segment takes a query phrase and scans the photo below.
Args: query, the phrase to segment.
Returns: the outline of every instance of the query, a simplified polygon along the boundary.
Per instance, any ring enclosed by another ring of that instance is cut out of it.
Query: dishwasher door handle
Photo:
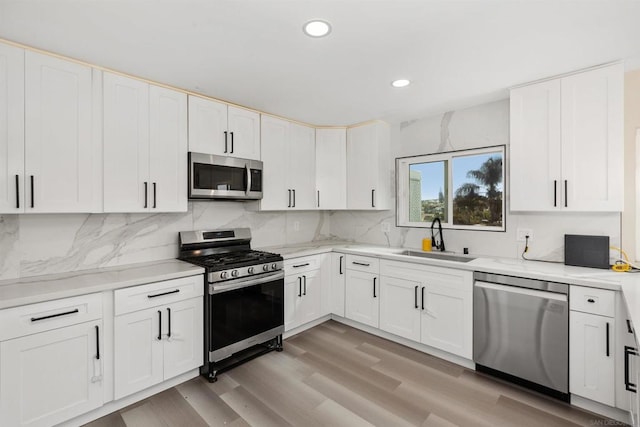
[[[560,301],[567,302],[567,295],[559,293],[536,290],[524,288],[513,286],[502,285],[498,284],[477,281],[473,284],[476,287],[505,292],[535,297]]]

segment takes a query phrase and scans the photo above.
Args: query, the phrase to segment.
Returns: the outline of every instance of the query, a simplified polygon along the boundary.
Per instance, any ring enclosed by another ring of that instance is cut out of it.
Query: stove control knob
[[[265,264],[263,266],[263,271],[268,271],[269,269],[269,265]]]
[[[271,266],[271,268],[272,270],[276,270],[277,266],[274,262]]]
[[[255,273],[254,272],[254,267],[249,267],[248,269],[248,273],[251,274]]]
[[[238,276],[238,272],[237,270],[233,270],[231,273],[232,277],[236,277]]]
[[[220,276],[222,278],[220,279],[224,279],[228,278],[228,273],[227,271],[223,271]]]

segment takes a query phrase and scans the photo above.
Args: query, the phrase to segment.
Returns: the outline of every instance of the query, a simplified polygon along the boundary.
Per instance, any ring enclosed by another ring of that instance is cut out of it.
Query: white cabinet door
[[[322,277],[321,270],[313,270],[300,275],[302,278],[302,293],[300,311],[299,317],[301,324],[304,324],[317,319],[321,317],[322,287]]]
[[[389,126],[385,123],[378,122],[347,129],[347,208],[362,210],[380,210],[389,209],[389,199],[391,178],[390,135]]]
[[[615,402],[614,384],[615,384],[614,366],[615,354],[613,340],[615,325],[614,319],[607,317],[573,311],[570,311],[570,370],[569,375],[570,393],[584,397],[607,405],[614,406]]]
[[[331,313],[344,317],[345,315],[345,281],[346,276],[345,272],[346,260],[346,255],[338,253],[331,253],[331,288],[330,292],[331,300]]]
[[[100,321],[79,324],[10,340],[0,343],[0,392],[1,398],[0,426],[51,426],[102,406],[103,396],[102,359],[97,359],[97,339],[102,339],[98,334],[102,325]]]
[[[346,274],[345,295],[345,317],[373,327],[379,327],[379,279],[376,274],[351,270],[348,269]]]
[[[176,376],[198,367],[204,363],[203,358],[203,299],[199,297],[175,303],[162,309],[167,316],[166,327],[164,331],[164,380],[168,379]]]
[[[412,281],[383,276],[380,280],[380,329],[402,337],[416,341],[420,341],[420,333],[421,321],[419,300],[421,286],[419,282]]]
[[[561,165],[561,124],[560,120],[561,90],[560,80],[552,80],[511,90],[510,103],[510,207],[511,211],[547,211],[561,208],[563,187]]]
[[[260,114],[252,111],[232,106],[228,106],[228,155],[241,158],[257,160],[261,160],[260,135]]]
[[[290,126],[290,122],[272,117],[263,115],[261,119],[261,136],[263,171],[263,197],[260,203],[260,210],[284,210],[291,206],[291,192],[287,182],[288,166],[287,147],[289,138]]]
[[[143,212],[149,210],[151,186],[149,180],[149,85],[141,81],[105,72],[103,77],[104,97],[104,121],[103,125],[104,139],[104,212]]]
[[[16,47],[0,44],[0,213],[20,213],[25,211],[24,200],[24,111],[24,50]]]
[[[315,131],[313,128],[292,123],[290,125],[290,137],[287,150],[284,154],[288,156],[287,176],[288,186],[293,191],[292,196],[291,207],[295,209],[308,210],[316,208],[315,171]]]
[[[301,307],[303,306],[302,293],[302,277],[298,275],[285,276],[284,291],[284,319],[285,331],[288,331],[301,325]]]
[[[194,96],[188,96],[188,127],[189,151],[201,153],[220,155],[227,155],[230,149],[230,142],[227,130],[227,104]]]
[[[562,78],[562,162],[566,201],[563,206],[570,210],[587,211],[623,211],[623,160],[624,152],[623,119],[624,73],[622,63]]]
[[[347,205],[346,191],[347,183],[346,173],[347,169],[346,160],[346,129],[316,129],[316,147],[315,156],[317,199],[317,206],[321,209],[346,209]]]
[[[167,316],[160,307],[139,311],[115,317],[114,322],[114,398],[118,399],[161,382],[163,378],[163,331],[167,331]]]
[[[94,188],[93,160],[96,155],[92,138],[92,71],[89,67],[27,50],[25,57],[25,165],[27,212],[91,212],[93,208]]]
[[[150,141],[149,164],[150,172],[149,176],[150,190],[149,206],[151,211],[166,212],[186,212],[188,207],[187,180],[188,145],[187,138],[187,94],[151,85],[149,93]]]
[[[420,301],[422,314],[421,329],[421,342],[428,345],[468,359],[472,359],[473,319],[473,295],[471,286],[468,290],[457,289],[444,283],[439,285],[435,280],[427,278],[424,291],[424,309],[422,309],[422,301]],[[422,294],[418,297],[422,300]]]

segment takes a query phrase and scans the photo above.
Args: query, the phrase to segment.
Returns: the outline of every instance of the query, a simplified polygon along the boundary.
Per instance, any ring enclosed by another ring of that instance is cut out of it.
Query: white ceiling
[[[640,1],[492,0],[457,1],[413,0],[89,0],[0,0],[0,37],[283,116],[318,125],[346,125],[373,119],[407,120],[505,97],[510,86],[611,61],[640,57]],[[318,39],[307,38],[301,31],[303,23],[316,17],[331,22],[333,30],[329,37]],[[398,77],[413,80],[411,87],[392,89],[390,82]]]

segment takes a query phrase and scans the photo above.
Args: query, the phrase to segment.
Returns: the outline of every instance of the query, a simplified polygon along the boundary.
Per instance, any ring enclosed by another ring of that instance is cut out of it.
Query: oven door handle
[[[258,277],[251,277],[231,280],[222,284],[209,284],[209,294],[211,295],[247,287],[282,279],[284,278],[284,270],[265,274]]]

